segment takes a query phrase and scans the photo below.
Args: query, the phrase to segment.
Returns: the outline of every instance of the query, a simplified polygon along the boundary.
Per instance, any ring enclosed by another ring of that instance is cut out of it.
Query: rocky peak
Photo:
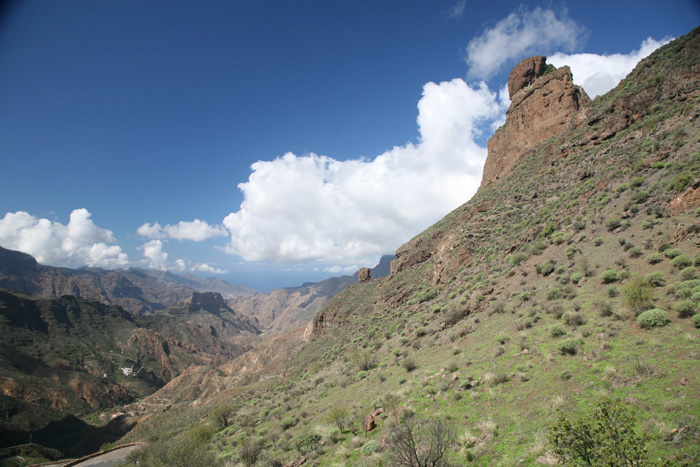
[[[565,66],[548,72],[545,56],[534,56],[521,61],[512,71],[509,76],[509,90],[511,104],[506,114],[506,121],[488,141],[488,155],[484,168],[481,186],[485,187],[493,183],[511,170],[514,165],[534,146],[558,134],[577,118],[579,108],[590,100],[582,88],[573,84],[573,78],[569,67]]]
[[[217,292],[194,292],[190,299],[191,309],[228,308],[221,294]]]
[[[544,74],[546,69],[546,57],[542,56],[535,56],[523,60],[510,72],[508,86],[510,99],[512,100],[516,92],[530,85],[538,78]]]

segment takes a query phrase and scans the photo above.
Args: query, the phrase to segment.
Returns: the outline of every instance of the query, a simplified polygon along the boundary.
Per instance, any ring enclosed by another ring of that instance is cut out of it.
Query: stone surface
[[[358,281],[361,282],[365,282],[370,280],[371,278],[371,272],[370,268],[364,267],[366,268],[361,268],[358,272]]]
[[[507,112],[505,124],[498,129],[488,141],[488,154],[483,173],[481,188],[486,187],[507,174],[530,148],[558,134],[574,121],[575,116],[583,104],[590,100],[583,89],[573,84],[573,77],[569,67],[563,67],[544,75],[542,57],[533,57],[525,60],[515,67],[510,76],[509,89],[511,96],[511,104]]]
[[[546,67],[546,57],[542,56],[534,56],[523,60],[510,72],[508,86],[510,99],[512,100],[516,92],[530,85],[538,78],[544,74]]]

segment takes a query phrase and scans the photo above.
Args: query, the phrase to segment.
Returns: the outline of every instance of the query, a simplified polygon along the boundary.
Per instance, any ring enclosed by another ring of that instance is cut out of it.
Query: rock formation
[[[558,134],[572,122],[581,106],[590,100],[582,88],[573,84],[572,73],[567,65],[547,73],[546,58],[542,56],[535,56],[522,61],[510,72],[508,84],[511,104],[507,112],[505,124],[497,130],[488,142],[488,155],[483,172],[482,187],[486,187],[510,171],[513,167],[530,148]]]
[[[365,268],[361,268],[358,272],[358,281],[361,282],[369,281],[371,278],[371,269],[366,267]]]

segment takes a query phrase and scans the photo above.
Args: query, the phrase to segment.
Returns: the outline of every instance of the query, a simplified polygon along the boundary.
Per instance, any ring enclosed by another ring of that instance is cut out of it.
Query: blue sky
[[[449,1],[188,1],[164,0],[107,2],[34,0],[4,3],[0,25],[0,245],[34,254],[42,263],[67,266],[150,267],[222,278],[264,291],[351,272],[389,253],[468,199],[479,186],[487,138],[502,120],[509,101],[503,90],[510,69],[523,57],[545,53],[556,66],[568,64],[591,97],[615,84],[643,56],[672,37],[682,36],[700,23],[700,7],[695,0],[549,3]]]

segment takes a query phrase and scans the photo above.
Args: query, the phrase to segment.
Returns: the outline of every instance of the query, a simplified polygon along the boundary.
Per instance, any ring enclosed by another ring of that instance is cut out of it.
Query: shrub
[[[406,357],[402,362],[402,366],[407,372],[411,372],[417,368],[417,365],[414,359],[410,357]]]
[[[611,286],[606,289],[606,293],[608,297],[613,298],[618,296],[619,295],[619,291],[617,287],[613,286]]]
[[[560,324],[555,324],[550,327],[550,335],[553,337],[560,337],[567,334],[567,333],[564,327]]]
[[[674,309],[678,314],[679,318],[687,318],[691,317],[695,314],[697,307],[696,303],[691,300],[686,300],[679,302],[674,305]]]
[[[561,298],[562,294],[563,293],[561,289],[557,287],[551,287],[547,292],[547,299],[551,301],[554,300]]]
[[[653,265],[657,264],[662,261],[662,256],[658,253],[650,253],[646,258],[646,259],[648,263]]]
[[[692,317],[692,321],[694,324],[696,328],[700,328],[700,314],[697,314]]]
[[[594,246],[599,247],[597,246],[601,246],[604,242],[603,238],[601,237],[596,237],[593,241]]]
[[[297,420],[292,417],[284,417],[280,422],[281,429],[285,431],[294,426],[297,424]]]
[[[690,280],[694,279],[697,275],[697,270],[696,268],[691,266],[684,269],[680,272],[681,279],[684,280]]]
[[[654,327],[658,327],[663,326],[669,322],[669,317],[668,313],[664,310],[657,308],[652,309],[641,313],[637,318],[637,322],[643,327],[648,329]]]
[[[537,265],[536,268],[537,273],[543,275],[543,276],[547,276],[554,272],[556,268],[556,264],[551,261],[546,261]]]
[[[620,274],[615,270],[610,269],[612,270],[607,270],[602,273],[599,277],[601,281],[605,284],[615,282],[619,280],[620,280]]]
[[[624,293],[628,308],[637,314],[652,307],[653,291],[653,287],[644,280],[638,277],[632,277],[623,287],[623,293]]]
[[[386,444],[390,452],[391,465],[411,467],[430,466],[440,466],[445,465],[443,458],[455,441],[456,437],[454,429],[446,419],[441,418],[421,419],[409,412],[402,415],[401,420],[390,432]]]
[[[381,444],[375,440],[368,440],[360,449],[361,453],[366,456],[370,455],[377,452],[381,452],[382,450]]]
[[[694,175],[690,172],[686,171],[679,174],[671,181],[669,185],[669,189],[678,192],[684,191],[694,180]]]
[[[318,447],[318,445],[322,438],[319,434],[309,434],[298,439],[295,444],[297,450],[300,454],[305,455],[309,454],[315,451]]]
[[[672,260],[672,262],[673,266],[679,269],[683,269],[692,266],[693,262],[689,255],[682,254],[677,256]]]
[[[417,338],[418,336],[419,338],[424,336],[427,335],[428,331],[427,328],[423,327],[418,327],[420,328],[416,328],[414,332]]]
[[[644,278],[644,282],[654,287],[661,287],[666,285],[666,280],[662,271],[656,271],[646,275]]]
[[[643,252],[642,248],[637,246],[633,247],[628,250],[628,255],[632,258],[637,258],[642,256]]]
[[[563,355],[576,355],[578,350],[579,343],[578,339],[574,338],[570,338],[560,341],[556,346],[557,350]]]
[[[577,313],[568,313],[564,316],[565,322],[567,325],[575,327],[585,325],[587,322],[586,318],[582,315]]]
[[[664,255],[672,259],[677,257],[678,256],[682,255],[682,251],[680,249],[676,248],[668,248],[664,250],[663,251]]]
[[[571,282],[572,282],[575,284],[577,284],[585,277],[583,273],[581,272],[574,272],[570,277]]]
[[[694,258],[694,266],[699,267],[700,267],[700,253],[698,253]],[[700,209],[699,207],[698,209]]]
[[[327,417],[329,422],[335,425],[339,429],[341,434],[344,432],[349,422],[350,422],[349,411],[347,408],[341,405],[334,405],[329,412]]]
[[[504,260],[512,267],[514,267],[518,265],[528,258],[528,254],[524,252],[515,252],[517,253],[507,255]]]
[[[638,435],[634,429],[634,417],[621,401],[605,399],[598,403],[589,415],[565,415],[559,411],[557,422],[549,428],[548,443],[552,446],[554,454],[563,465],[618,466],[651,465],[647,458],[646,444],[652,437],[645,434]]]
[[[612,231],[616,229],[622,224],[622,220],[618,217],[611,217],[606,220],[605,225],[605,226],[608,231]]]

